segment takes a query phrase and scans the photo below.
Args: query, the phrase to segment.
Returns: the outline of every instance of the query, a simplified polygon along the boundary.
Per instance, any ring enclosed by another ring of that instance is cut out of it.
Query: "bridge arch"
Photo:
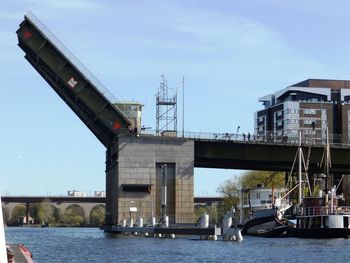
[[[84,210],[80,205],[76,204],[69,204],[65,209],[63,215],[62,214],[62,219],[63,223],[70,224],[76,224],[80,225],[85,223],[85,215]]]
[[[90,219],[90,225],[95,226],[100,226],[104,223],[105,215],[105,205],[101,204],[98,204],[91,208],[89,215]]]

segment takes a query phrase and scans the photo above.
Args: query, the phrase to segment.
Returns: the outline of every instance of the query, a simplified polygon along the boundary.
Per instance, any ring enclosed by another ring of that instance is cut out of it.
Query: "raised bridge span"
[[[16,32],[18,37],[18,45],[25,53],[25,58],[91,131],[107,149],[106,154],[106,225],[116,225],[128,212],[126,204],[135,198],[143,202],[152,199],[156,208],[160,210],[160,180],[162,173],[160,169],[164,164],[168,164],[169,176],[168,189],[169,211],[176,215],[176,221],[180,223],[190,222],[193,218],[193,167],[269,170],[290,171],[296,151],[297,145],[278,143],[252,142],[245,142],[233,140],[226,140],[195,138],[170,138],[151,136],[130,136],[127,131],[131,128],[131,122],[122,111],[118,109],[108,97],[105,89],[91,74],[32,13],[28,13]],[[336,173],[350,174],[350,153],[348,145],[334,145],[331,147],[332,161],[331,172]],[[310,173],[315,173],[321,170],[319,165],[323,151],[323,145],[314,145],[310,153],[310,162],[309,169]],[[149,206],[145,211],[149,212]]]

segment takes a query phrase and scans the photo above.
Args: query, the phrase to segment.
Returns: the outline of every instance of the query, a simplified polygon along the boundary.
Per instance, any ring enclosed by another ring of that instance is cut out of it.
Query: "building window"
[[[299,113],[299,110],[297,109],[290,109],[290,113],[295,114]]]
[[[316,114],[316,110],[314,109],[304,109],[304,114]]]
[[[288,119],[290,120],[286,120],[285,123],[294,124],[298,124],[298,119]]]
[[[304,124],[309,125],[310,125],[314,122],[316,121],[309,119],[305,119],[304,122]]]

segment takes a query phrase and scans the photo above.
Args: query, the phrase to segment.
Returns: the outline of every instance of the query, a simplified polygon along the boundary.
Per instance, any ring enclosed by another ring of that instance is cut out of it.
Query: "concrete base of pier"
[[[101,227],[101,229],[105,231],[107,233],[114,233],[118,234],[125,233],[136,233],[134,232],[145,234],[143,233],[153,234],[157,234],[168,235],[172,234],[179,235],[200,235],[198,236],[205,235],[218,235],[216,236],[222,235],[222,229],[220,228],[215,227],[201,228],[192,226],[184,227],[186,226],[174,227],[170,227],[166,228],[162,227],[130,227],[110,226]]]

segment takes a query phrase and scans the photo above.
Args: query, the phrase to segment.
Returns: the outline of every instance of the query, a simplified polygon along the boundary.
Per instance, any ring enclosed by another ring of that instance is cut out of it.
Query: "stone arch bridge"
[[[83,197],[61,196],[2,196],[2,205],[4,212],[4,221],[6,222],[11,219],[12,212],[15,207],[19,205],[24,205],[26,208],[26,222],[29,222],[29,206],[30,204],[46,202],[50,204],[64,212],[69,207],[72,205],[77,205],[82,208],[86,225],[90,223],[90,215],[92,210],[97,206],[102,205],[105,207],[105,197]],[[221,203],[224,199],[221,197],[194,197],[194,205],[210,206],[214,203]]]
[[[105,197],[87,197],[55,196],[2,196],[2,205],[4,212],[4,221],[7,222],[10,220],[13,210],[13,209],[19,205],[24,205],[26,208],[26,222],[29,222],[29,208],[30,204],[38,203],[42,203],[44,202],[49,204],[56,208],[61,210],[62,212],[66,211],[69,206],[75,205],[79,206],[82,210],[84,214],[84,220],[86,224],[90,224],[90,215],[92,210],[96,207],[101,205],[105,208]]]

